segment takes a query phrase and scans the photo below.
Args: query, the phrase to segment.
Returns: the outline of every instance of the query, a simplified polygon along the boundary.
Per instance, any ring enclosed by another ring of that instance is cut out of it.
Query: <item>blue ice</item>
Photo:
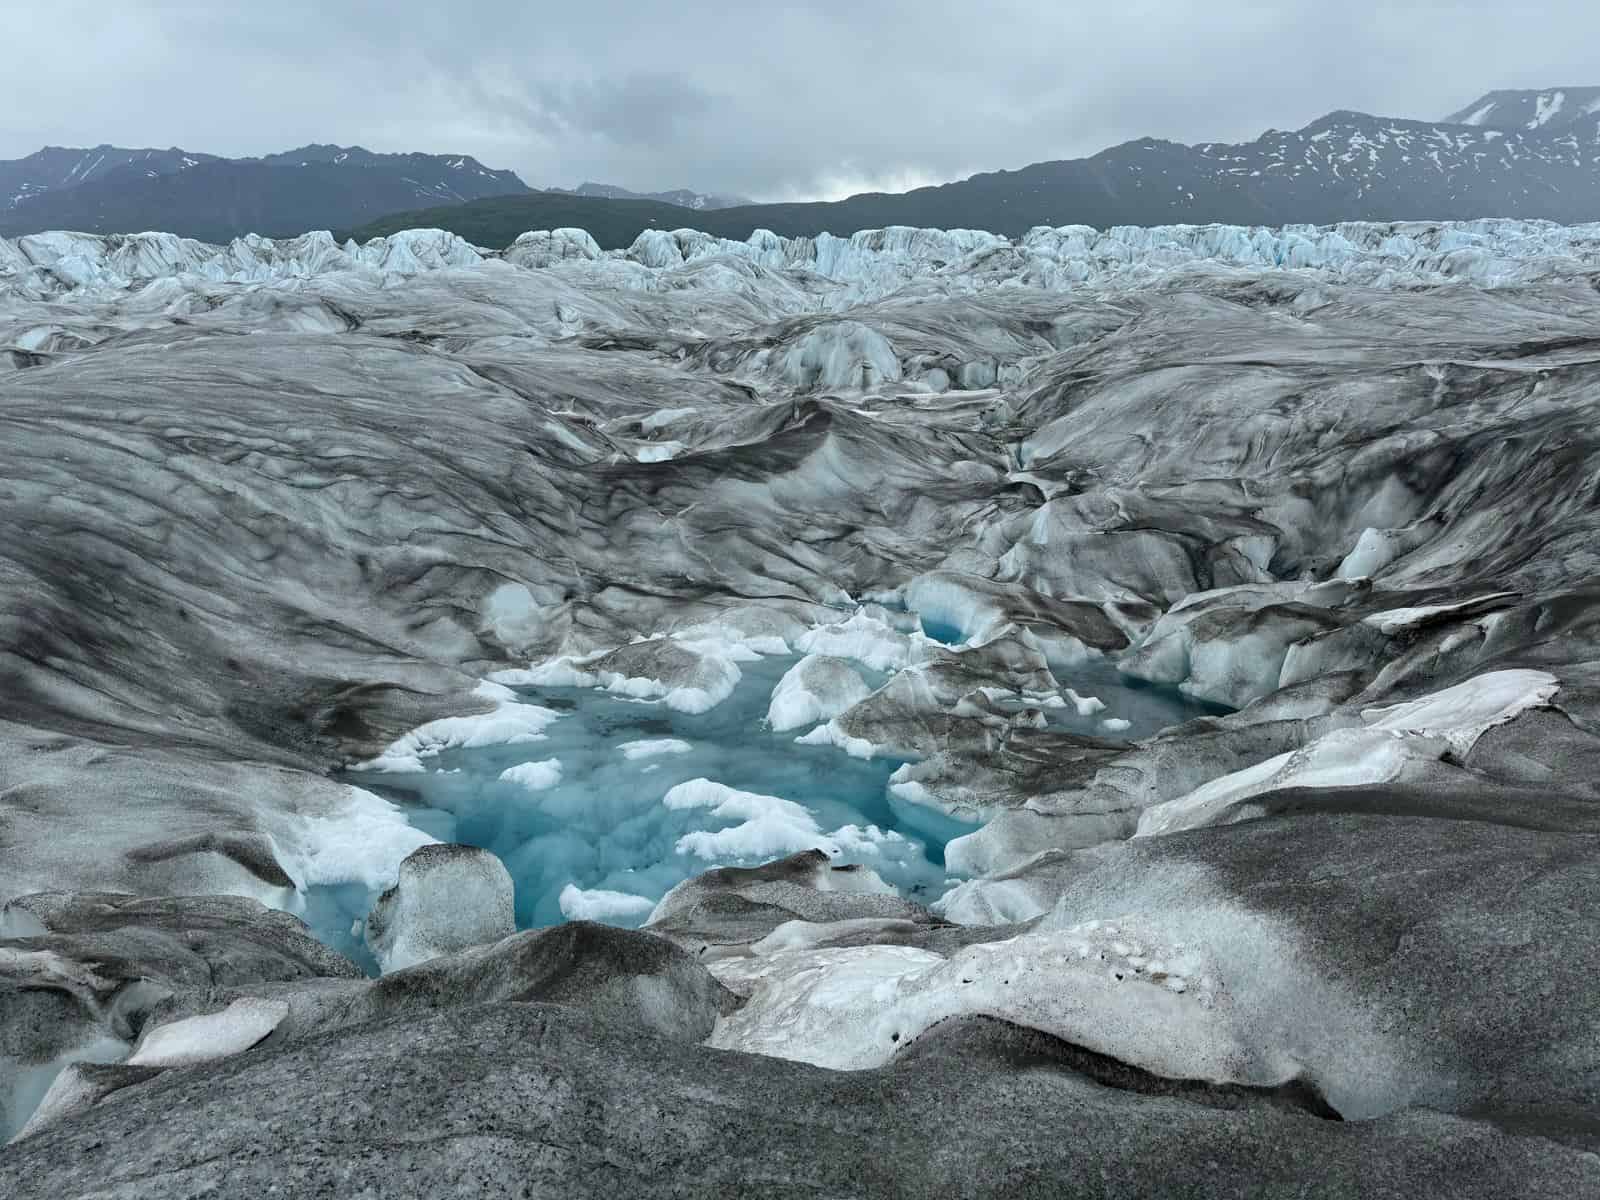
[[[671,789],[700,780],[798,806],[822,839],[852,827],[859,832],[835,861],[863,863],[909,898],[928,904],[955,882],[944,869],[944,846],[975,827],[889,794],[887,780],[903,759],[856,759],[829,745],[799,745],[795,730],[774,734],[764,723],[771,692],[797,657],[775,656],[741,664],[742,679],[730,699],[700,715],[591,688],[516,688],[522,699],[562,713],[539,742],[443,751],[418,774],[357,774],[352,781],[401,803],[413,825],[439,839],[484,847],[503,859],[515,882],[518,927],[540,927],[563,921],[563,889],[621,894],[600,918],[625,927],[643,923],[655,901],[675,884],[715,866],[756,864],[806,846],[794,845],[744,857],[704,856],[705,835],[735,828],[748,814],[716,811],[704,804],[665,803]],[[1081,717],[1073,706],[1047,710],[1052,726],[1097,736],[1138,737],[1212,710],[1168,689],[1140,686],[1105,663],[1061,672],[1063,685],[1108,701],[1105,712]],[[320,937],[370,970],[372,965],[358,926],[374,898],[355,887],[311,889],[306,917]],[[1114,715],[1132,723],[1126,732],[1108,735],[1102,718]],[[959,641],[959,630],[929,630]],[[862,671],[875,687],[886,677]]]
[[[678,882],[718,865],[754,865],[790,850],[741,858],[708,858],[679,850],[680,838],[740,825],[738,816],[716,817],[708,807],[669,807],[662,801],[675,786],[703,778],[736,790],[800,804],[824,836],[853,825],[876,843],[876,852],[842,853],[835,861],[864,863],[909,897],[928,904],[947,889],[943,846],[974,827],[889,797],[885,784],[903,759],[855,759],[830,746],[797,745],[796,732],[774,733],[763,724],[772,689],[798,658],[777,656],[740,664],[743,678],[730,699],[702,714],[682,714],[663,705],[581,688],[518,688],[521,698],[564,713],[537,743],[443,751],[422,774],[356,775],[356,782],[402,803],[413,823],[434,837],[488,848],[504,861],[516,884],[516,916],[521,928],[562,922],[562,889],[603,890],[655,901]],[[560,774],[537,768],[526,774],[539,788],[500,778],[510,768],[558,760]],[[639,925],[650,911],[641,905],[634,914],[608,917],[615,924]]]

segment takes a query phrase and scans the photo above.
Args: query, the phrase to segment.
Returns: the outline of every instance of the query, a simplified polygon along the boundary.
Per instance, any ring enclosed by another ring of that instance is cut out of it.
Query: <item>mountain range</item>
[[[1361,220],[1524,218],[1574,223],[1600,219],[1600,111],[1581,111],[1600,97],[1600,89],[1568,89],[1542,93],[1491,93],[1463,112],[1477,121],[1415,121],[1339,110],[1294,131],[1269,130],[1252,142],[1184,144],[1150,138],[1125,143],[1089,158],[1046,162],[898,194],[862,194],[837,202],[736,207],[696,214],[693,225],[708,233],[742,239],[758,227],[791,237],[898,225],[983,229],[1016,237],[1035,225],[1085,224],[1098,227],[1210,222],[1273,225]],[[606,248],[628,245],[643,227],[686,224],[682,211],[596,200],[580,212],[535,195],[396,214],[355,230],[359,239],[416,226],[446,228],[482,246],[504,246],[523,230],[554,227],[557,219],[585,227]]]
[[[627,246],[643,229],[685,226],[741,240],[758,227],[793,237],[897,225],[984,229],[1016,237],[1034,225],[1221,223],[1276,225],[1354,220],[1540,218],[1570,223],[1600,219],[1600,87],[1491,92],[1439,122],[1337,111],[1294,131],[1269,130],[1251,142],[1185,144],[1144,137],[1087,158],[1051,161],[898,194],[866,193],[835,202],[752,204],[739,197],[689,190],[643,193],[592,182],[572,191],[532,189],[512,172],[491,170],[468,155],[374,154],[358,147],[316,145],[262,158],[228,159],[171,149],[44,150],[0,165],[0,236],[57,228],[117,233],[159,228],[212,242],[249,232],[280,236],[324,227],[362,239],[413,227],[442,227],[483,246],[504,246],[525,230],[581,225],[605,248]]]
[[[513,172],[491,170],[470,155],[378,154],[357,146],[313,145],[262,157],[231,159],[179,150],[131,149],[102,145],[89,150],[48,147],[26,158],[0,162],[0,235],[11,236],[55,228],[97,232],[130,232],[159,228],[210,241],[224,241],[246,232],[288,236],[314,228],[340,227],[364,222],[401,209],[530,191]]]
[[[0,162],[0,237],[60,228],[102,233],[163,229],[209,241],[225,241],[246,232],[289,236],[315,228],[348,228],[400,210],[459,204],[481,198],[540,195],[511,170],[491,170],[470,155],[380,154],[358,147],[318,144],[267,156],[232,159],[180,149],[131,148],[102,145],[90,149],[47,147],[24,158]],[[573,190],[549,188],[551,194],[591,198],[636,200],[702,211],[752,204],[744,197],[684,189],[640,194],[615,185],[588,182]]]

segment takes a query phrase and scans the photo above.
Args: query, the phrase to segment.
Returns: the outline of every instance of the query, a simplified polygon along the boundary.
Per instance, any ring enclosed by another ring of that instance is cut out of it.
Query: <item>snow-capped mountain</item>
[[[47,148],[27,158],[0,163],[0,233],[11,235],[63,228],[107,233],[163,227],[201,238],[224,239],[251,231],[299,232],[309,228],[344,227],[400,209],[530,191],[513,172],[491,170],[470,155],[378,154],[362,148],[318,144],[257,158],[230,159],[180,150],[140,150],[103,146],[90,150]]]
[[[48,146],[21,159],[0,161],[0,210],[14,207],[22,201],[35,198],[49,191],[75,187],[100,180],[123,169],[154,175],[172,174],[217,159],[212,155],[191,153],[175,147],[166,149],[136,149],[102,145],[90,149]]]
[[[1270,130],[1251,142],[1187,145],[1150,138],[1129,142],[1086,159],[1045,162],[900,194],[864,194],[834,203],[764,205],[700,212],[691,223],[710,234],[740,239],[761,228],[789,237],[897,226],[981,229],[1017,238],[1034,226],[1208,224],[1277,225],[1406,220],[1544,219],[1576,224],[1600,219],[1600,112],[1530,130],[1407,120],[1341,110],[1294,131]],[[505,246],[527,229],[554,228],[548,193],[439,210],[395,214],[357,230],[363,238],[426,225],[447,228],[480,246]],[[562,212],[560,224],[584,225],[607,249],[628,246],[643,228],[674,228],[671,211],[649,212],[596,197],[584,213]]]
[[[1581,121],[1600,112],[1600,87],[1577,87],[1543,90],[1501,90],[1489,92],[1473,103],[1445,118],[1445,122],[1505,130],[1558,129]]]
[[[749,206],[755,203],[748,198],[733,194],[697,192],[691,189],[678,189],[644,193],[614,185],[586,182],[570,193],[574,195],[607,199],[646,200],[674,205],[698,211],[707,211]],[[548,189],[558,191],[565,189]]]

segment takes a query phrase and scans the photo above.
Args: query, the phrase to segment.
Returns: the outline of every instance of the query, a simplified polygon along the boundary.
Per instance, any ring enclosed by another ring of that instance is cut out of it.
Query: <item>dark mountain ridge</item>
[[[209,241],[225,241],[246,232],[289,236],[313,228],[342,228],[398,210],[531,191],[513,172],[491,170],[470,155],[382,154],[358,146],[310,145],[263,157],[231,159],[180,150],[140,150],[103,146],[88,150],[48,147],[22,159],[0,162],[0,235],[11,236],[55,228],[107,233],[162,229]]]
[[[860,229],[897,225],[984,229],[1014,237],[1037,225],[1152,225],[1176,223],[1325,224],[1348,220],[1458,219],[1512,217],[1573,223],[1600,219],[1600,112],[1554,128],[1516,131],[1389,118],[1340,110],[1295,131],[1270,130],[1251,142],[1184,144],[1148,138],[1125,143],[1089,158],[1044,162],[899,194],[867,193],[836,202],[756,205],[695,213],[691,222],[678,208],[620,207],[631,202],[594,199],[554,205],[544,196],[490,199],[455,207],[398,213],[356,229],[359,238],[420,226],[446,228],[482,246],[503,246],[524,230],[555,227],[555,221],[587,228],[606,249],[628,245],[643,228],[689,226],[722,236],[740,238],[761,227],[785,236],[846,235]]]

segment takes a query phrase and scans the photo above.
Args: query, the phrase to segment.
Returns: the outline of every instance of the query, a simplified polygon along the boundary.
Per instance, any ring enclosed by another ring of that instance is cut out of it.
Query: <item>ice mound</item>
[[[1119,666],[1128,673],[1151,682],[1177,686],[1189,696],[1237,708],[1268,695],[1282,686],[1285,662],[1304,643],[1340,627],[1341,621],[1325,607],[1351,594],[1351,584],[1340,582],[1317,584],[1291,583],[1229,587],[1193,594],[1166,612]]]
[[[860,864],[838,865],[821,850],[812,850],[752,867],[714,867],[680,883],[666,893],[650,914],[645,928],[678,942],[700,957],[735,953],[760,941],[790,919],[826,925],[843,920],[874,919],[926,925],[930,920],[928,910],[899,896],[897,889],[871,868]]]
[[[489,851],[465,845],[438,844],[421,847],[401,864],[397,883],[381,895],[366,920],[365,938],[385,974],[446,954],[505,937],[515,931],[512,879],[505,866]]]
[[[868,695],[871,689],[845,659],[814,654],[804,658],[786,673],[773,692],[767,715],[768,724],[776,731],[783,731],[832,719]]]
[[[600,259],[603,253],[589,232],[580,229],[562,228],[551,231],[531,231],[521,234],[503,253],[504,260],[517,266],[533,269],[543,269],[559,263],[578,261],[592,261]]]
[[[762,943],[752,957],[714,961],[710,969],[730,987],[751,997],[740,1011],[720,1020],[710,1045],[793,1058],[836,1069],[857,1070],[882,1065],[934,1023],[965,1013],[983,1013],[1036,1028],[1176,1078],[1230,1079],[1248,1055],[1230,1021],[1216,1011],[1227,985],[1204,945],[1169,944],[1134,920],[1098,921],[976,945],[948,957],[904,945],[792,950],[785,938]]]
[[[884,383],[898,381],[901,377],[901,365],[894,347],[882,334],[858,321],[829,322],[813,328],[784,352],[779,371],[782,380],[798,391],[870,391]]]
[[[120,1063],[126,1056],[130,1046],[125,1038],[101,1034],[40,1063],[28,1063],[8,1054],[0,1057],[0,1064],[8,1068],[4,1083],[0,1085],[0,1144],[18,1142],[60,1119],[93,1103],[98,1097],[96,1090],[84,1077],[91,1064]]]
[[[71,1115],[89,1108],[133,1077],[154,1073],[156,1068],[115,1068],[105,1071],[105,1063],[119,1061],[126,1052],[126,1045],[108,1038],[106,1042],[115,1048],[113,1053],[95,1053],[95,1048],[87,1048],[56,1073],[26,1119],[9,1139],[8,1144],[18,1143]],[[28,1113],[30,1105],[23,1093],[28,1087],[30,1072],[25,1070],[16,1082],[18,1091],[12,1105],[14,1112]],[[9,1131],[0,1124],[0,1137]]]

